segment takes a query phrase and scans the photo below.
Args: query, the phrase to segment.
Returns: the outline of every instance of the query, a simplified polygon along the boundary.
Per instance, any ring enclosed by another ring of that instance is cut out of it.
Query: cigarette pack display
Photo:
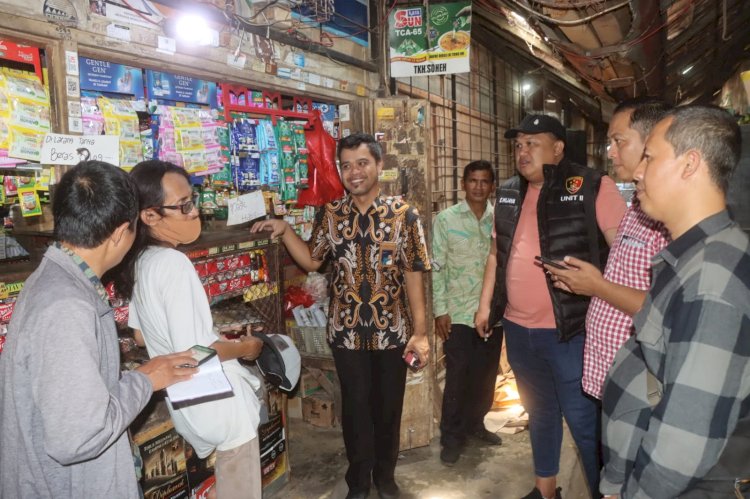
[[[260,425],[258,429],[260,452],[262,481],[264,492],[275,489],[288,481],[289,472],[287,447],[286,442],[286,436],[283,423],[282,415],[278,414],[271,417],[268,422]]]
[[[189,498],[188,480],[183,437],[178,434],[174,428],[170,429],[138,445],[138,451],[143,462],[142,479],[142,486],[145,499],[160,499],[166,497],[177,499],[178,498]]]
[[[205,458],[199,458],[190,444],[185,441],[185,450],[187,473],[191,499],[202,499],[206,498],[209,491],[215,484],[215,467],[216,453],[214,452]]]

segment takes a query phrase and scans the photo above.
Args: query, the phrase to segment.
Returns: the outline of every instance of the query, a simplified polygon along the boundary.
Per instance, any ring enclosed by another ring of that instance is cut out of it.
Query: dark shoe
[[[345,499],[367,499],[369,495],[369,490],[364,490],[366,491],[355,491],[357,492],[349,491],[347,494]]]
[[[400,495],[400,490],[398,486],[394,481],[382,484],[376,484],[377,491],[380,499],[397,499]]]
[[[457,462],[460,457],[461,453],[461,447],[446,447],[448,446],[442,448],[440,456],[441,462],[447,466],[453,466]]]
[[[522,499],[544,499],[544,498],[540,491],[535,487],[531,492],[521,498]],[[555,491],[555,499],[561,499],[561,489],[559,486]]]
[[[482,427],[473,432],[472,436],[490,445],[502,445],[502,440],[500,436]]]

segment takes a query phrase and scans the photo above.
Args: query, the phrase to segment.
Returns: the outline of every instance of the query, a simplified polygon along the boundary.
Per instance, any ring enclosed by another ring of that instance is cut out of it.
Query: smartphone
[[[178,367],[191,368],[197,367],[201,365],[210,359],[217,354],[216,350],[211,348],[199,345],[195,345],[190,348],[192,356],[195,360],[196,364],[183,364]]]
[[[404,360],[408,366],[412,369],[416,371],[416,370],[420,369],[421,365],[419,357],[413,352],[410,350],[404,358]]]
[[[569,270],[569,268],[555,261],[543,256],[535,256],[536,257],[534,258],[542,263],[558,269],[565,270]]]

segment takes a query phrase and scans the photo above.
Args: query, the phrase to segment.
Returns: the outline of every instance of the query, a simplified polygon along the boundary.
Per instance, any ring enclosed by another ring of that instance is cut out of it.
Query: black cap
[[[526,116],[516,128],[508,129],[503,136],[507,139],[515,138],[520,133],[528,134],[551,133],[560,140],[566,142],[566,131],[564,126],[555,117],[539,114],[532,114]]]

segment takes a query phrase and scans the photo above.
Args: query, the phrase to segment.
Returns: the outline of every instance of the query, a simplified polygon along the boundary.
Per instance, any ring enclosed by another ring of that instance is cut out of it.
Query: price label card
[[[248,222],[254,219],[262,217],[267,214],[265,201],[261,191],[254,191],[254,192],[242,195],[228,200],[228,214],[227,225],[235,225]]]
[[[98,160],[119,166],[119,136],[97,135],[89,135],[79,136],[48,133],[44,138],[42,144],[40,163],[48,165],[74,165],[83,160]],[[82,131],[81,118],[69,117],[69,128],[73,131]]]

